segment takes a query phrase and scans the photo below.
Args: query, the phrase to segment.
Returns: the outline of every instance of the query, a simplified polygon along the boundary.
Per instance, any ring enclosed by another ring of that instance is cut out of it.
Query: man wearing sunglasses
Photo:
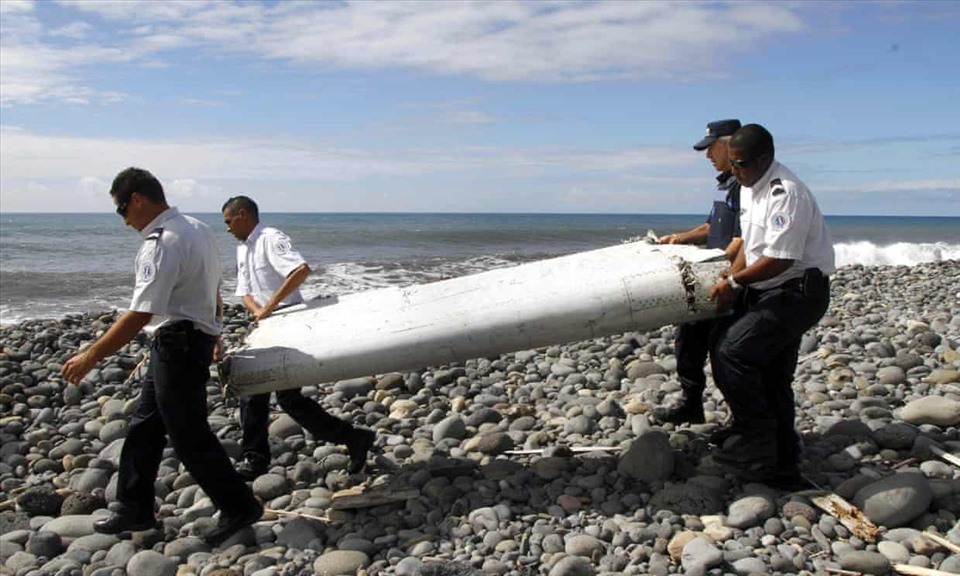
[[[206,382],[221,326],[219,299],[220,257],[213,235],[208,226],[168,205],[160,182],[146,170],[131,167],[117,174],[110,191],[119,215],[144,238],[136,260],[136,281],[130,309],[119,318],[100,339],[65,363],[61,373],[64,379],[76,385],[99,361],[120,349],[142,329],[152,336],[148,362],[138,405],[132,417],[120,457],[117,488],[118,511],[94,522],[95,531],[108,534],[150,529],[156,525],[154,483],[168,438],[181,463],[220,510],[219,524],[204,537],[208,544],[216,546],[260,518],[264,509],[235,469],[208,423]]]
[[[289,237],[277,228],[263,226],[260,222],[257,204],[248,196],[236,196],[227,200],[222,207],[222,214],[228,230],[239,242],[237,246],[237,294],[256,322],[270,315],[275,309],[303,302],[299,287],[310,273],[310,268],[299,252],[292,247]],[[354,474],[363,470],[369,450],[375,441],[374,433],[328,414],[318,403],[302,395],[298,388],[276,391],[277,401],[281,408],[317,439],[346,445],[350,459],[349,471]],[[251,481],[266,472],[270,461],[270,450],[268,436],[270,393],[241,397],[241,417],[243,458],[236,468],[243,478]]]
[[[752,124],[740,128],[731,138],[727,149],[733,174],[741,184],[743,244],[728,275],[711,288],[710,298],[722,309],[733,309],[733,315],[718,320],[710,351],[714,379],[729,406],[733,420],[729,435],[713,456],[713,461],[737,470],[741,477],[789,489],[802,485],[799,469],[800,443],[794,428],[795,409],[792,382],[802,335],[819,321],[829,306],[829,276],[834,270],[834,251],[819,206],[807,187],[786,167],[775,160],[773,137],[763,126]]]
[[[706,221],[693,229],[680,233],[665,235],[658,240],[662,244],[705,244],[707,248],[717,248],[726,250],[734,257],[739,247],[739,235],[740,185],[731,172],[727,151],[727,145],[730,138],[742,125],[736,118],[707,123],[706,135],[692,147],[698,151],[706,151],[706,156],[718,172],[712,209]],[[679,325],[675,341],[675,354],[677,361],[677,370],[682,392],[680,398],[665,406],[654,408],[654,415],[659,421],[677,424],[686,422],[702,424],[705,420],[702,399],[706,384],[704,366],[708,353],[709,337],[714,325],[713,319]]]

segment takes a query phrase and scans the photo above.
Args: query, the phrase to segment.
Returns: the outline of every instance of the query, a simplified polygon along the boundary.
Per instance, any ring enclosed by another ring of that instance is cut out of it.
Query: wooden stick
[[[587,447],[575,447],[567,448],[573,453],[604,452],[612,452],[621,451],[622,447],[606,446],[589,446]],[[511,450],[502,452],[507,455],[538,455],[543,453],[547,449],[525,449],[521,450]]]
[[[842,569],[830,567],[825,567],[824,570],[829,573],[833,574],[837,574],[843,576],[862,576],[862,572],[853,571]]]
[[[956,466],[960,466],[960,458],[939,448],[935,446],[930,446],[931,453],[932,452],[948,462]]]
[[[894,470],[904,467],[909,466],[918,462],[918,458],[909,458],[902,461],[892,466],[891,469]]]
[[[908,576],[956,576],[956,573],[947,572],[938,570],[903,564],[894,564],[893,569],[898,573]]]
[[[137,374],[140,368],[146,363],[149,358],[149,354],[146,354],[131,372],[127,379],[124,382],[122,386],[124,387],[128,385],[133,379]]]
[[[332,523],[332,520],[326,517],[319,516],[303,513],[280,510],[265,508],[265,512],[274,513],[279,515],[292,516],[314,520],[326,523]]]
[[[960,554],[960,546],[957,545],[944,538],[939,535],[928,530],[922,533],[922,537],[923,536],[937,543],[946,548],[955,554]]]
[[[811,500],[815,505],[836,518],[857,537],[867,542],[875,542],[878,529],[859,509],[838,495],[830,493],[824,496],[815,497]]]

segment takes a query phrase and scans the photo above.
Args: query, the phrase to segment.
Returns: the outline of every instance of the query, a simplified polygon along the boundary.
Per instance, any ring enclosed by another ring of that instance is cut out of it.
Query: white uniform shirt
[[[777,286],[788,280],[801,276],[806,268],[818,268],[827,276],[835,271],[834,252],[822,215],[815,199],[807,187],[786,167],[774,160],[765,174],[751,188],[741,187],[741,225],[747,266],[753,265],[761,256],[779,259],[794,260],[790,268],[773,278],[751,284],[755,289],[766,289]]]
[[[222,326],[217,317],[217,298],[221,277],[220,257],[213,233],[207,225],[192,217],[180,214],[176,207],[171,207],[163,212],[140,231],[144,239],[136,260],[136,283],[129,310],[154,314],[145,331],[151,335],[161,325],[181,320],[191,320],[196,328],[208,334],[219,335]]]
[[[236,295],[241,297],[251,295],[259,306],[264,306],[279,289],[288,275],[305,262],[300,253],[293,249],[289,237],[279,230],[257,224],[246,240],[237,245],[237,267],[238,271]],[[301,303],[303,299],[299,290],[295,288],[280,304],[281,306]]]

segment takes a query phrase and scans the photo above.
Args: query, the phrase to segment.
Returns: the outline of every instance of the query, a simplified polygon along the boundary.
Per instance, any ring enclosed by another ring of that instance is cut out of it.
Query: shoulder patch
[[[774,231],[781,231],[788,227],[790,223],[789,217],[786,213],[782,212],[777,212],[772,215],[771,220],[771,226]]]
[[[163,227],[158,227],[151,231],[149,235],[144,240],[151,240],[158,241],[162,235],[163,231]]]
[[[149,284],[154,278],[156,274],[156,267],[152,260],[147,260],[140,263],[137,272],[137,282],[141,284]]]
[[[282,255],[286,255],[291,251],[292,247],[290,241],[286,236],[280,235],[274,241],[274,248],[277,254]]]

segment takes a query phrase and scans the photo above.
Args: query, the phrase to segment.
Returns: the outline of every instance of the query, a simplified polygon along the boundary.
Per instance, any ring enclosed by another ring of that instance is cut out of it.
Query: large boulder
[[[894,474],[865,486],[855,493],[853,503],[874,523],[892,528],[907,525],[926,511],[933,500],[933,492],[927,479],[921,474],[914,472],[903,472]]]

